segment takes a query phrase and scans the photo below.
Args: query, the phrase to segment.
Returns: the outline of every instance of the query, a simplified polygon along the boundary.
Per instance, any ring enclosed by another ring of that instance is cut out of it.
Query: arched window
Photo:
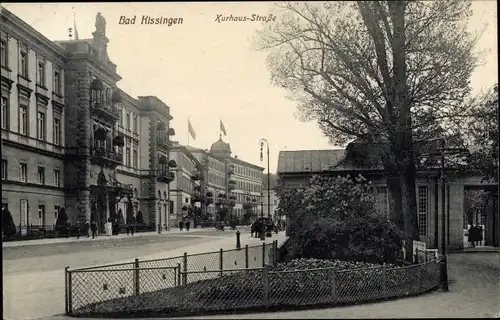
[[[161,199],[161,192],[162,191],[158,190],[158,199]]]
[[[164,198],[167,199],[167,194],[165,190],[164,193]]]

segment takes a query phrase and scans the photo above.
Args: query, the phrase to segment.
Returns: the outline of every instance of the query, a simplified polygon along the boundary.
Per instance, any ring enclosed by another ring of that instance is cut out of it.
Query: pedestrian
[[[185,223],[186,229],[188,232],[190,228],[190,219],[186,217],[185,220],[184,225]]]
[[[130,233],[130,224],[127,224],[126,227],[126,232],[128,236]]]
[[[183,222],[182,218],[179,222],[179,227],[180,231],[183,231]]]
[[[79,239],[81,230],[79,229],[81,228],[80,223],[78,220],[75,227],[76,231],[75,229],[76,233],[76,238]]]
[[[88,237],[90,237],[90,225],[89,221],[86,221],[84,227],[84,234]]]
[[[70,235],[71,229],[71,223],[68,221],[70,220],[68,220],[65,225],[66,237],[68,239]]]
[[[477,228],[477,237],[478,245],[481,246],[483,245],[483,229],[481,225],[478,225]]]
[[[94,221],[92,221],[91,226],[92,235],[92,239],[94,239],[97,235],[97,223]]]
[[[470,226],[468,233],[468,237],[469,247],[470,247],[474,248],[475,246],[474,242],[475,236],[475,226],[473,225]]]
[[[130,230],[132,237],[134,235],[135,229],[135,224],[131,224]]]

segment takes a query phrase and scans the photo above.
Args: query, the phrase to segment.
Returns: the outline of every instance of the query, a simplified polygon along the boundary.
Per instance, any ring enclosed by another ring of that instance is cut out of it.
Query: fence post
[[[331,282],[331,299],[332,303],[336,303],[337,302],[336,277],[336,271],[333,267],[332,269]]]
[[[187,252],[185,252],[183,258],[183,275],[182,279],[183,285],[186,285],[187,283]]]
[[[269,275],[268,270],[269,269],[265,268],[263,270],[263,304],[266,306],[268,306],[269,302]]]
[[[248,257],[249,252],[248,249],[249,249],[248,245],[245,245],[245,268],[248,269],[249,267],[249,255]]]
[[[72,312],[72,272],[70,271],[68,271],[68,314],[71,314]]]
[[[220,277],[224,276],[223,275],[223,252],[224,252],[222,248],[221,247],[220,252],[219,266],[220,272]]]
[[[140,293],[140,284],[139,269],[140,267],[139,260],[140,259],[136,258],[134,264],[134,269],[135,267],[134,274],[134,283],[135,295],[139,295]]]
[[[265,267],[266,263],[265,265],[266,255],[265,253],[266,249],[266,244],[267,243],[263,242],[262,247],[262,267]]]
[[[382,294],[383,298],[387,298],[388,294],[387,293],[387,270],[385,264],[382,268]]]
[[[414,262],[418,264],[419,260],[418,262],[419,258],[418,260],[419,256],[419,249],[417,248],[416,247],[415,252]]]
[[[65,313],[68,314],[68,272],[69,266],[66,266],[65,269]]]
[[[176,264],[178,265],[177,283],[177,286],[181,286],[181,263]]]

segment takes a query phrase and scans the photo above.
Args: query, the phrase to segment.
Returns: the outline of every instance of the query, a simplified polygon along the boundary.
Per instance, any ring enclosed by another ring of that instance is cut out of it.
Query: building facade
[[[27,233],[26,226],[32,224],[38,225],[53,224],[61,207],[65,206],[64,178],[65,134],[65,119],[67,115],[67,105],[65,101],[65,51],[50,41],[8,10],[2,9],[0,13],[1,49],[1,104],[2,158],[2,205],[9,209],[17,226],[22,226],[21,233]]]
[[[202,172],[200,169],[200,163],[196,157],[184,146],[174,142],[170,151],[170,158],[176,161],[177,167],[174,169],[176,178],[171,184],[170,195],[171,204],[170,211],[170,216],[171,226],[176,226],[181,218],[189,212],[191,206],[197,206],[193,200],[194,193],[197,191],[201,191],[201,181],[203,181]],[[202,207],[199,203],[197,207]]]
[[[446,173],[445,198],[442,197],[442,185],[439,170],[417,171],[416,182],[416,192],[418,223],[420,241],[424,241],[431,248],[441,247],[441,223],[443,215],[442,205],[444,201],[446,227],[446,241],[449,248],[460,249],[464,247],[463,214],[464,188],[498,188],[498,185],[490,186],[481,182],[482,177],[453,173],[454,169]],[[388,191],[389,178],[384,170],[356,167],[345,164],[341,161],[345,158],[345,150],[318,150],[280,151],[278,162],[278,175],[286,189],[304,189],[308,184],[313,174],[326,175],[348,175],[352,177],[360,174],[372,182],[374,197],[378,211],[389,219],[396,219],[397,214],[394,210],[394,199]],[[498,217],[492,224],[490,228],[492,245],[498,246]]]
[[[95,30],[92,38],[52,42],[4,8],[1,13],[2,26],[2,203],[8,206],[16,225],[22,227],[29,224],[53,225],[60,209],[64,208],[71,222],[96,220],[102,229],[109,218],[114,218],[124,223],[132,219],[140,212],[144,223],[162,228],[167,220],[169,210],[168,205],[169,184],[175,178],[170,169],[169,152],[170,144],[169,137],[175,133],[170,127],[170,108],[155,96],[131,97],[116,87],[121,78],[107,53],[106,21],[99,12],[96,17]]]
[[[269,216],[274,220],[284,220],[284,217],[280,217],[276,215],[279,204],[279,198],[278,198],[274,189],[264,189],[263,192],[263,200],[262,205],[263,215],[265,216]],[[269,204],[268,206],[268,198],[270,199]]]

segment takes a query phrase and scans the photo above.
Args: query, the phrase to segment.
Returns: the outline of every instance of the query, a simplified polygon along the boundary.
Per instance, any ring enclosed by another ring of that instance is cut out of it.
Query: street
[[[229,231],[221,232],[210,229],[178,233],[111,239],[102,239],[94,241],[85,240],[80,242],[74,241],[67,242],[32,245],[3,247],[3,307],[4,319],[30,319],[50,316],[64,313],[64,267],[69,266],[73,268],[89,266],[100,264],[128,262],[135,258],[144,259],[150,259],[179,256],[185,252],[194,253],[216,251],[222,248],[227,249],[235,247],[235,231]],[[242,232],[242,244],[254,245],[260,243],[255,239],[249,239],[249,233]]]

